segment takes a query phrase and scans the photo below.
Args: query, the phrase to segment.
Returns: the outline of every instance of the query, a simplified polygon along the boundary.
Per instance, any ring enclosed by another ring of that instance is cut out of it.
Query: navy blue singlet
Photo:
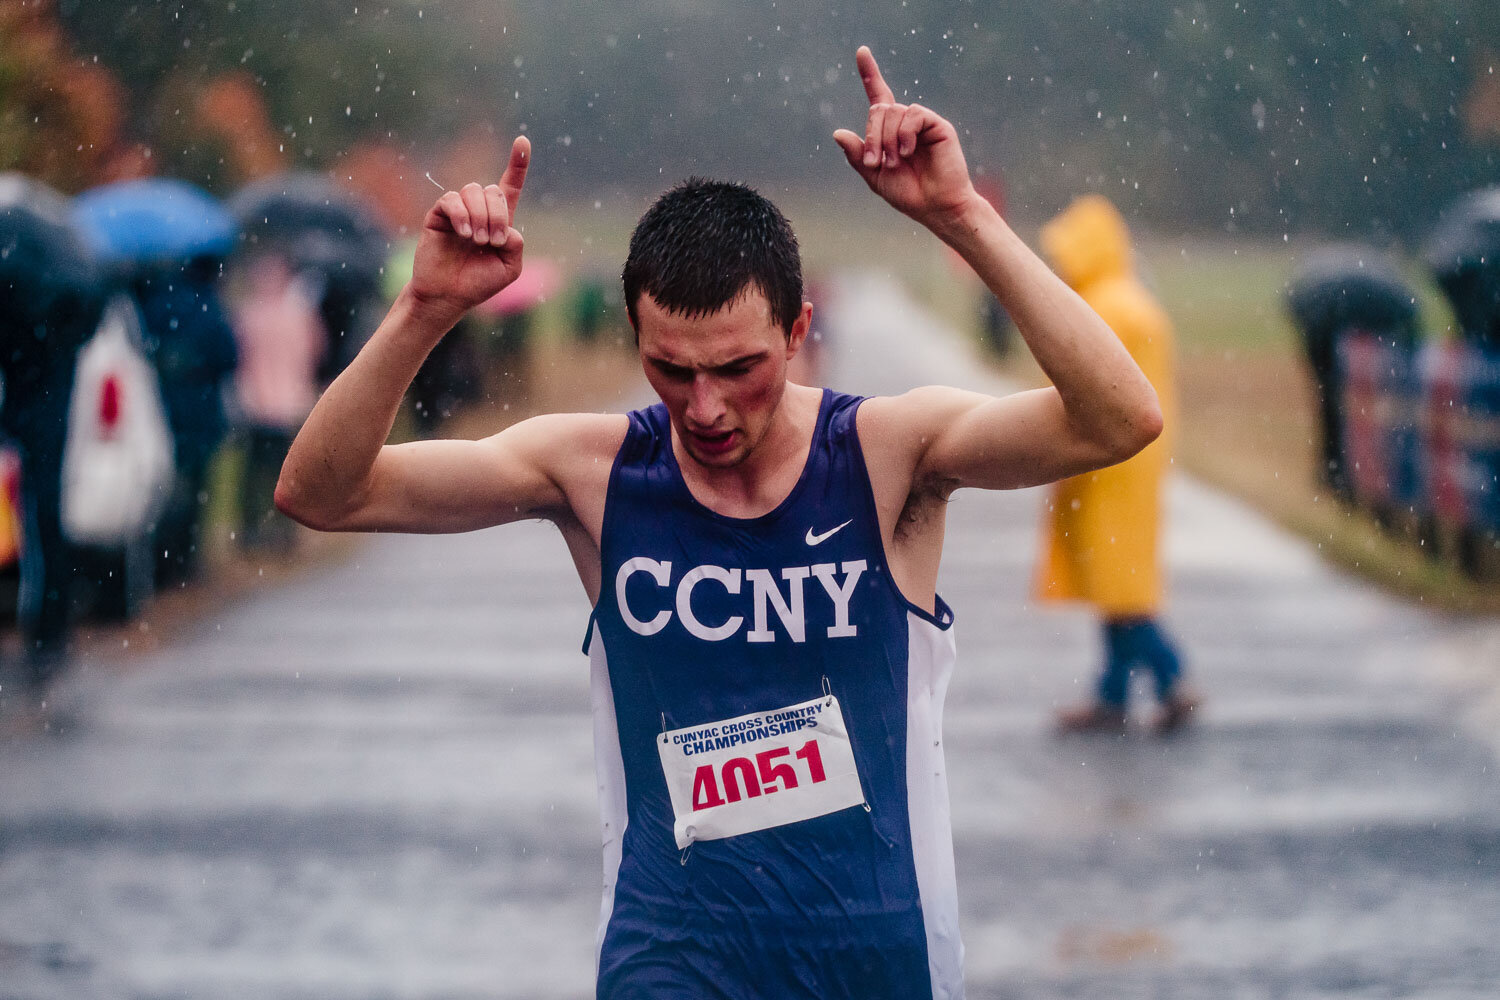
[[[605,885],[598,940],[599,998],[950,998],[962,996],[960,944],[941,730],[942,705],[953,661],[952,614],[939,598],[935,616],[905,600],[890,577],[855,419],[861,399],[825,390],[804,473],[784,502],[765,516],[744,520],[717,514],[694,500],[676,464],[664,405],[634,412],[610,477],[602,534],[602,586],[585,647],[591,659],[596,756],[604,835]]]

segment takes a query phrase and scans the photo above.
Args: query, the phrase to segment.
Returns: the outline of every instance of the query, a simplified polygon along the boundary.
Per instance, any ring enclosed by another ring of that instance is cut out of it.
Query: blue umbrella
[[[232,248],[237,231],[235,220],[217,200],[198,187],[180,180],[155,178],[122,182],[93,189],[78,196],[73,204],[75,225],[86,234],[101,257],[109,261],[138,263],[183,261],[197,256],[225,256]]]

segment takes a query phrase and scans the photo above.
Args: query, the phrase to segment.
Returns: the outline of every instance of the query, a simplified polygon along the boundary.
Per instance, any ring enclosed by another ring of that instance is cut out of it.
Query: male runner
[[[692,181],[667,193],[644,215],[633,237],[623,279],[644,372],[662,403],[628,415],[563,414],[534,417],[483,440],[384,445],[402,395],[428,352],[461,315],[521,273],[522,237],[512,224],[529,162],[530,144],[518,137],[500,184],[445,193],[426,218],[411,280],[368,345],[324,395],[293,445],[276,496],[287,514],[320,530],[465,531],[526,518],[548,518],[560,528],[594,608],[589,637],[605,857],[605,895],[599,931],[598,996],[614,998],[959,997],[963,989],[941,738],[941,707],[953,658],[952,615],[935,592],[948,498],[962,486],[1001,489],[1040,484],[1123,460],[1158,436],[1162,419],[1152,389],[1112,331],[1034,256],[973,189],[953,126],[925,107],[897,104],[866,47],[856,59],[870,104],[864,135],[834,133],[850,164],[876,193],[959,251],[1002,301],[1054,387],[998,398],[937,386],[868,400],[786,382],[785,371],[810,329],[794,237],[771,203],[741,186]]]

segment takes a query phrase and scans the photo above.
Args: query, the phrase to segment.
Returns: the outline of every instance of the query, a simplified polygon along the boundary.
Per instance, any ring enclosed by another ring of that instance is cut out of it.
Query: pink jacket
[[[305,277],[292,275],[281,262],[261,261],[252,266],[247,293],[233,310],[233,324],[241,355],[236,385],[244,417],[250,424],[297,430],[315,403],[319,392],[315,374],[328,340],[317,309],[314,291]]]

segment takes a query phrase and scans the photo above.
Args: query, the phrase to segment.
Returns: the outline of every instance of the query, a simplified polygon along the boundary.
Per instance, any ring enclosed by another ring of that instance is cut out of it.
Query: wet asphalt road
[[[458,537],[373,538],[351,561],[232,606],[151,657],[83,663],[55,693],[52,731],[0,742],[0,998],[573,998],[590,996],[600,868],[583,637],[588,608],[556,532],[534,523]],[[1492,634],[1399,604],[1329,570],[1308,550],[1233,502],[1179,481],[1169,542],[1175,594],[1167,615],[1209,700],[1198,728],[1177,738],[1055,739],[1048,729],[1052,710],[1087,693],[1096,654],[1094,625],[1083,611],[1038,610],[1026,600],[1041,494],[960,494],[954,504],[941,591],[957,611],[960,660],[947,708],[948,754],[970,997],[1493,997],[1500,994],[1500,784],[1495,745],[1500,649]],[[932,381],[990,387],[971,362],[886,285],[851,278],[830,309],[829,383],[879,393]]]

